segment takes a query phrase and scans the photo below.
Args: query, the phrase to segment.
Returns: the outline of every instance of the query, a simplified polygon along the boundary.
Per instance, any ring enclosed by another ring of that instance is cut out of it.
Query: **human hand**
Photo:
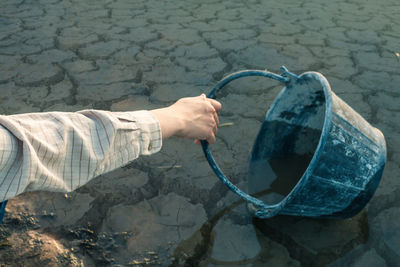
[[[163,139],[173,135],[184,138],[195,139],[196,144],[200,142],[197,140],[205,140],[211,144],[215,142],[219,121],[217,113],[221,110],[221,104],[216,100],[208,98],[203,93],[201,96],[182,98],[169,107],[155,110],[152,110],[153,114],[157,117],[160,123],[163,136]]]

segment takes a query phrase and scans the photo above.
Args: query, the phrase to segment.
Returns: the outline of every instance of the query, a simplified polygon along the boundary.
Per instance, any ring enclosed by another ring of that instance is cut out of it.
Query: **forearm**
[[[156,117],[160,124],[161,131],[162,135],[162,139],[166,139],[172,136],[179,135],[179,134],[182,130],[184,126],[182,121],[179,116],[179,114],[174,111],[171,107],[166,107],[168,108],[163,108],[152,110],[151,109],[152,114]]]
[[[161,146],[161,135],[159,123],[151,113],[146,111],[136,112],[113,112],[87,110],[76,113],[63,113],[59,112],[26,114],[7,116],[0,116],[0,139],[2,143],[0,153],[0,201],[10,198],[25,191],[40,190],[63,191],[70,191],[84,184],[98,175],[122,166],[135,159],[142,154],[151,154],[157,152]]]

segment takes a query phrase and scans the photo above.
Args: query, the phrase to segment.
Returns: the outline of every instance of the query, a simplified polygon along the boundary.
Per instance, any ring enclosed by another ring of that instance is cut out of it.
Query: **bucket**
[[[277,80],[285,84],[268,111],[255,140],[250,157],[248,175],[248,194],[242,191],[229,181],[215,161],[205,140],[200,141],[208,162],[218,177],[228,188],[248,202],[248,209],[255,216],[261,218],[269,218],[278,214],[313,217],[342,218],[352,217],[361,211],[372,197],[380,181],[386,161],[386,145],[383,133],[371,125],[341,99],[333,93],[326,78],[318,72],[307,72],[298,76],[282,67],[282,76],[263,70],[247,70],[234,73],[223,78],[207,96],[216,99],[216,93],[231,81],[248,76],[262,76]]]

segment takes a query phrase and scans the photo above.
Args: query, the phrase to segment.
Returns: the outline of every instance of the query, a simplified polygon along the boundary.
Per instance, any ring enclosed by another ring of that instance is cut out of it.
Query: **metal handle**
[[[259,209],[255,213],[256,217],[264,218],[271,217],[268,210],[267,205],[263,202],[255,198],[244,192],[234,185],[224,174],[215,161],[209,149],[207,140],[201,140],[201,144],[206,158],[210,166],[220,180],[232,191],[248,202],[252,203],[252,204]],[[282,76],[274,73],[269,72],[265,70],[246,70],[233,73],[223,78],[206,97],[216,99],[216,93],[231,81],[244,77],[253,76],[261,76],[271,78],[279,81],[285,83],[290,83],[290,78],[288,77],[298,78],[297,75],[290,72],[282,65],[281,70],[283,71]]]

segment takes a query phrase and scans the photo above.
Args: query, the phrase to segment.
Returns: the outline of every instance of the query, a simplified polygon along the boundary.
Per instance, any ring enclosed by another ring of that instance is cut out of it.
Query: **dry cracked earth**
[[[171,139],[164,142],[162,151],[95,179],[72,193],[33,192],[21,195],[9,201],[4,221],[0,226],[0,266],[332,266],[397,266],[400,259],[400,114],[400,3],[396,0],[301,0],[266,1],[258,0],[185,0],[1,0],[0,8],[0,113],[5,114],[53,111],[74,111],[90,108],[118,111],[156,108],[170,104],[179,98],[209,92],[220,78],[232,72],[245,69],[267,69],[278,73],[281,64],[298,74],[307,71],[318,71],[328,79],[334,92],[385,134],[388,150],[387,164],[378,190],[366,208],[354,218],[341,220],[320,220],[296,217],[278,216],[268,220],[254,220],[247,212],[244,204],[217,179],[206,162],[200,147],[187,140]],[[235,82],[217,96],[223,105],[220,121],[231,126],[219,129],[217,141],[211,148],[217,161],[236,184],[246,189],[247,163],[251,146],[267,109],[283,85],[264,78],[246,78]]]

